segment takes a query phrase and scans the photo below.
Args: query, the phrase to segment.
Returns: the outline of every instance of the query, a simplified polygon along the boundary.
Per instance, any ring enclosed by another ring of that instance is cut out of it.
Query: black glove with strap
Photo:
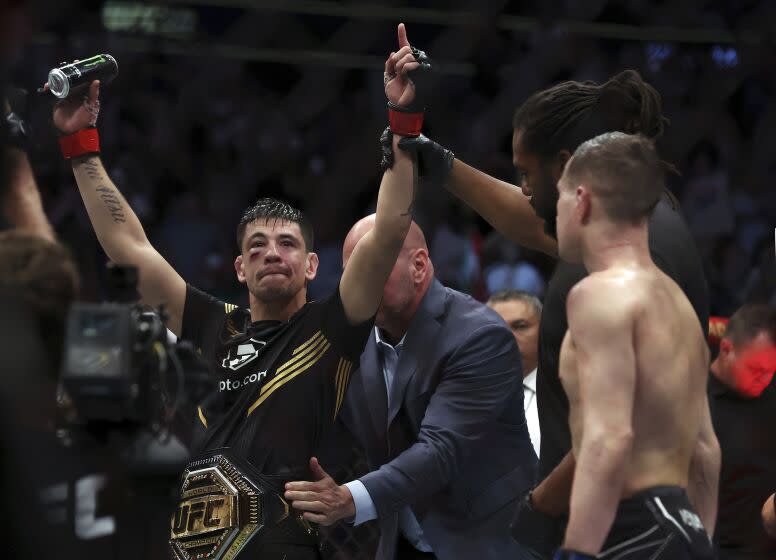
[[[393,132],[408,137],[415,137],[419,135],[422,128],[424,114],[426,107],[425,103],[429,96],[431,85],[433,67],[431,61],[424,51],[411,47],[413,56],[420,66],[413,70],[407,72],[407,78],[412,82],[414,89],[414,99],[408,106],[400,106],[388,101],[390,127]]]
[[[418,156],[419,174],[421,180],[426,184],[431,185],[435,188],[442,188],[447,181],[455,158],[454,153],[421,134],[419,136],[402,138],[397,145],[404,151]]]
[[[385,171],[392,168],[394,163],[394,155],[392,146],[393,142],[393,134],[391,131],[390,127],[386,127],[382,133],[380,139],[382,157],[380,163],[382,170]]]

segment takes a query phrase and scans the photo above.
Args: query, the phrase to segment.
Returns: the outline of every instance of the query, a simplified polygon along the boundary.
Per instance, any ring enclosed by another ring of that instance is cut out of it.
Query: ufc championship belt
[[[246,461],[229,454],[228,449],[214,451],[210,456],[190,462],[182,476],[182,482],[178,505],[171,521],[170,546],[177,560],[233,560],[255,536],[275,526],[283,525],[284,540],[306,544],[315,543],[315,530],[300,514],[290,511],[289,505],[267,479],[259,473]]]

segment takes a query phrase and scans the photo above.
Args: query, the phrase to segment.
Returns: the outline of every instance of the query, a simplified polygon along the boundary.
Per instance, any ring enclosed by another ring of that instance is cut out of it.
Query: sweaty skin
[[[698,440],[713,436],[706,397],[708,351],[693,308],[679,287],[651,262],[645,265],[620,266],[593,273],[573,288],[567,302],[569,327],[561,348],[559,372],[569,400],[572,447],[577,464],[567,540],[574,542],[577,550],[598,552],[605,539],[615,514],[617,502],[641,490],[660,485],[669,485],[687,488],[691,464]],[[696,506],[705,522],[714,524],[707,507]],[[580,524],[582,511],[597,511],[602,513]]]

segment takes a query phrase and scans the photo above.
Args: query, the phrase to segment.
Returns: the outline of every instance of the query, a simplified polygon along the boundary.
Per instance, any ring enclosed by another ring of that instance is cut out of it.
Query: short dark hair
[[[595,195],[600,199],[605,212],[613,221],[635,223],[648,218],[657,204],[665,188],[665,164],[659,157],[652,141],[641,135],[631,135],[620,132],[610,132],[598,136],[581,144],[568,162],[565,172],[570,189],[580,182],[588,184]]]
[[[312,225],[304,214],[298,209],[285,202],[272,198],[261,198],[253,205],[245,210],[237,228],[236,236],[238,251],[242,252],[242,243],[247,225],[259,220],[269,220],[294,222],[299,225],[307,252],[313,251],[314,238]]]
[[[41,336],[51,359],[58,368],[63,350],[65,323],[69,308],[78,291],[79,279],[76,265],[69,250],[59,243],[50,241],[35,235],[15,230],[0,232],[0,289],[7,290],[18,293],[27,306],[39,321]]]
[[[668,119],[662,115],[660,94],[634,70],[625,70],[601,85],[591,82],[566,81],[532,95],[516,111],[513,120],[513,128],[521,130],[523,146],[526,150],[544,157],[552,156],[564,149],[573,152],[582,142],[606,132],[618,131],[633,134],[642,134],[654,140],[662,134]]]
[[[487,302],[489,306],[495,303],[514,301],[522,301],[532,306],[537,316],[540,317],[542,312],[542,302],[536,295],[528,291],[513,289],[510,289],[499,291],[491,295]]]
[[[766,332],[770,337],[772,342],[776,343],[776,312],[767,305],[763,304],[747,304],[738,309],[730,318],[725,331],[723,338],[728,339],[732,342],[734,346],[739,347],[749,342],[758,336],[761,332]]]

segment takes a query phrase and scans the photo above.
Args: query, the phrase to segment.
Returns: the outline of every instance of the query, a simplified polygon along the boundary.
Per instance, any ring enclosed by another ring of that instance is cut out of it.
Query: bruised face
[[[556,212],[557,192],[556,185],[563,169],[563,165],[569,154],[565,151],[560,152],[553,161],[544,161],[536,154],[526,151],[522,139],[522,133],[520,129],[516,129],[513,134],[513,161],[517,174],[517,183],[525,196],[530,197],[530,203],[536,213],[545,223],[544,228],[546,233],[556,239]]]
[[[239,281],[247,285],[249,292],[260,302],[269,304],[290,301],[316,276],[318,261],[316,253],[308,252],[298,223],[274,219],[261,219],[247,225],[243,239],[241,255],[236,258],[235,267]]]

